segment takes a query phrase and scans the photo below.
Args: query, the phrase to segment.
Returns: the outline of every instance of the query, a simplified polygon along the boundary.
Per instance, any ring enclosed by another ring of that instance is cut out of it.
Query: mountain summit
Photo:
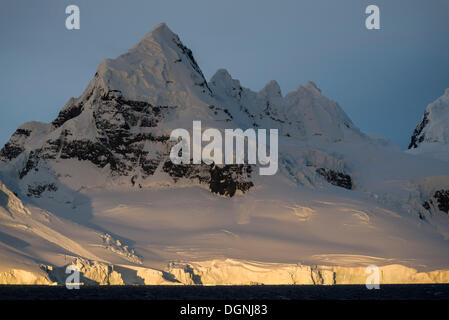
[[[430,270],[449,268],[448,242],[449,236],[449,167],[446,162],[408,154],[391,145],[386,139],[370,137],[359,130],[338,104],[325,96],[315,83],[310,82],[285,95],[276,81],[270,81],[258,92],[245,88],[224,69],[219,69],[210,80],[206,80],[192,53],[165,24],[159,24],[137,44],[118,58],[104,60],[80,97],[71,98],[51,123],[28,122],[18,128],[0,152],[0,253],[0,283],[63,283],[65,265],[74,264],[82,269],[85,278],[98,284],[152,284],[343,283],[364,283],[359,267],[374,264],[386,267],[382,274],[406,281],[438,282],[447,277],[446,273],[419,273],[414,269],[396,266],[403,263],[415,268],[425,265]],[[169,141],[171,130],[181,128],[191,131],[194,120],[200,120],[203,128],[232,129],[279,129],[279,171],[273,176],[257,176],[257,165],[173,164],[168,157],[173,143]],[[418,146],[425,141],[447,143],[447,135],[442,121],[449,91],[428,110],[427,119],[413,141]],[[319,269],[306,265],[322,265]]]
[[[190,98],[195,101],[193,96],[211,93],[203,74],[194,58],[191,50],[184,46],[179,37],[170,30],[166,24],[161,23],[143,37],[141,41],[126,53],[115,59],[108,59],[101,63],[97,71],[99,80],[107,89],[118,90],[129,99],[148,102],[152,104],[167,105],[178,105],[184,103],[186,98]]]

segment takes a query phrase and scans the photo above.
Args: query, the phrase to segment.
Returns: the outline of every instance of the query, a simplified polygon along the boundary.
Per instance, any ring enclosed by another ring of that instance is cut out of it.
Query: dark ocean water
[[[0,286],[0,300],[304,300],[308,301],[315,300],[449,300],[449,284],[433,284],[431,285],[381,285],[379,289],[368,290],[364,285],[311,286],[303,285],[272,286],[268,285],[250,286],[83,286],[79,289],[68,290],[65,286]]]

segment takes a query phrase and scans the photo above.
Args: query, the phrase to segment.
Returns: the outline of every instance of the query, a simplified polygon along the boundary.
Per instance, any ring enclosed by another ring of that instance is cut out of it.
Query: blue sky
[[[103,59],[116,57],[131,47],[158,23],[165,22],[193,52],[208,80],[218,68],[225,68],[246,87],[259,91],[269,80],[277,79],[284,95],[309,80],[314,81],[325,95],[338,102],[357,126],[365,132],[383,135],[405,149],[415,125],[420,121],[426,105],[440,96],[449,85],[449,1],[445,0],[284,0],[274,1],[252,0],[194,0],[190,1],[156,0],[127,1],[101,0],[44,0],[38,1],[2,0],[0,4],[0,111],[0,145],[4,144],[19,125],[27,121],[51,121],[70,98],[79,96],[93,76],[98,65]],[[65,28],[65,7],[70,4],[79,5],[81,13],[81,30],[69,31]],[[371,4],[379,5],[381,12],[381,30],[366,30],[364,9]]]

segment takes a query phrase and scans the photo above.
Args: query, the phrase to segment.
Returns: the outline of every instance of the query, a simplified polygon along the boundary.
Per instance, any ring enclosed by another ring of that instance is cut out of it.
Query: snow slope
[[[449,165],[444,161],[405,153],[385,140],[366,135],[355,126],[339,105],[329,99],[311,82],[284,96],[276,82],[271,80],[259,93],[245,88],[225,70],[221,69],[207,83],[191,52],[165,24],[159,24],[125,55],[103,61],[82,95],[69,101],[52,123],[27,122],[19,128],[0,152],[0,177],[2,181],[0,199],[0,283],[64,283],[64,266],[73,262],[82,269],[84,282],[100,284],[142,284],[319,283],[364,283],[363,267],[372,264],[384,266],[384,282],[447,282],[449,265],[449,210],[446,206],[449,187]],[[172,144],[168,139],[172,128],[192,129],[192,120],[201,120],[204,128],[279,129],[279,170],[275,176],[259,176],[256,165],[175,165],[167,158]]]

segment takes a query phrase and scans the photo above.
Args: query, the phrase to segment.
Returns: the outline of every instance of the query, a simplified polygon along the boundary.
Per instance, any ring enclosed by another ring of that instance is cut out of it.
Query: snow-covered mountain
[[[410,153],[415,154],[420,154],[449,161],[449,87],[442,96],[432,103],[427,106],[422,120],[416,127],[411,138],[411,141],[409,145]]]
[[[177,180],[180,174],[194,180],[215,185],[212,179],[237,173],[240,178],[238,189],[245,190],[250,186],[249,173],[245,167],[231,166],[223,169],[206,166],[185,169],[180,166],[173,166],[167,157],[171,145],[168,141],[171,131],[176,128],[192,128],[192,120],[201,120],[204,127],[225,128],[278,128],[281,135],[295,141],[320,141],[333,142],[366,139],[337,104],[323,96],[318,88],[311,82],[282,98],[278,84],[274,80],[257,93],[243,87],[224,70],[219,70],[207,83],[191,52],[165,24],[161,24],[148,34],[130,51],[114,60],[107,60],[100,64],[94,78],[79,98],[70,100],[51,124],[27,123],[19,128],[0,153],[0,158],[17,172],[20,188],[28,195],[40,196],[43,192],[54,192],[68,187],[75,190],[80,188],[113,183],[144,186],[155,182],[154,174],[163,171]],[[90,172],[81,175],[77,172]]]
[[[247,283],[324,283],[363,282],[364,265],[376,264],[390,270],[384,281],[389,281],[401,273],[401,282],[428,282],[449,281],[449,272],[431,273],[427,271],[449,268],[449,210],[444,203],[449,189],[449,167],[447,162],[404,153],[384,139],[365,135],[356,127],[338,104],[327,98],[312,81],[283,96],[276,81],[271,81],[258,93],[245,88],[225,70],[221,69],[207,82],[191,51],[165,24],[159,24],[125,55],[103,61],[82,96],[70,99],[52,123],[29,122],[21,125],[0,152],[0,177],[2,181],[0,233],[0,281],[38,283],[64,282],[62,266],[73,262],[82,269],[86,282],[105,283]],[[171,131],[178,127],[191,131],[193,120],[201,120],[203,128],[279,129],[279,170],[275,176],[259,176],[256,165],[175,165],[169,159]],[[428,272],[418,274],[414,269],[389,265],[403,265]]]

